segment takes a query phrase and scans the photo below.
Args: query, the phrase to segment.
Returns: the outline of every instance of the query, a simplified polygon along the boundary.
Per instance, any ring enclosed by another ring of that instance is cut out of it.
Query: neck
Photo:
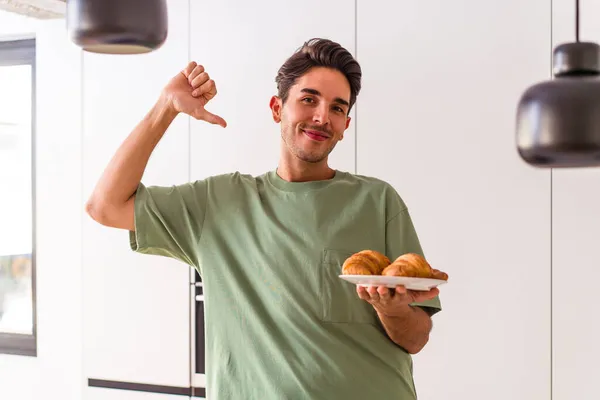
[[[317,163],[311,163],[301,160],[289,153],[286,153],[281,156],[277,170],[277,174],[283,179],[289,182],[302,182],[323,180],[332,179],[335,175],[335,171],[328,166],[327,159]]]

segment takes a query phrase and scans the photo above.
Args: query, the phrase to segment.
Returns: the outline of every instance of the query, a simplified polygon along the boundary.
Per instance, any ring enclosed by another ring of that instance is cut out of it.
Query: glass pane
[[[32,82],[31,65],[0,66],[0,142],[0,332],[29,334],[33,334],[32,264],[32,239],[33,235],[32,216],[32,163],[31,88]]]

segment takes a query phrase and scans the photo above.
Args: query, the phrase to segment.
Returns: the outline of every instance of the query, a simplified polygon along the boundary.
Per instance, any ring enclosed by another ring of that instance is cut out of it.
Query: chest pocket
[[[322,319],[324,322],[339,323],[357,323],[376,324],[377,318],[377,314],[371,305],[358,297],[355,284],[346,281],[340,278],[343,263],[350,256],[356,252],[343,250],[329,249],[324,249],[320,275],[321,281],[321,290],[323,302],[322,307]]]

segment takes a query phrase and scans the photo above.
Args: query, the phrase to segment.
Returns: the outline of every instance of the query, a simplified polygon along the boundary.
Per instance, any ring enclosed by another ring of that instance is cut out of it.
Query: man
[[[212,400],[239,399],[273,400],[286,399],[372,399],[377,395],[402,400],[415,400],[411,354],[418,353],[428,341],[432,316],[440,307],[437,288],[427,292],[408,292],[401,286],[392,291],[385,287],[360,288],[338,278],[345,258],[365,248],[382,252],[392,260],[408,251],[423,254],[406,206],[394,189],[382,180],[330,169],[327,158],[350,124],[349,113],[360,90],[361,68],[346,49],[329,40],[314,39],[307,42],[284,63],[277,76],[278,95],[271,98],[270,105],[273,120],[281,126],[281,148],[278,168],[256,177],[233,172],[173,187],[147,187],[140,182],[150,155],[175,117],[180,113],[225,127],[227,122],[204,108],[217,92],[215,84],[201,65],[191,63],[167,84],[154,107],[120,146],[98,183],[86,206],[90,216],[103,225],[129,230],[131,248],[137,252],[172,257],[198,269],[204,283],[208,397]]]

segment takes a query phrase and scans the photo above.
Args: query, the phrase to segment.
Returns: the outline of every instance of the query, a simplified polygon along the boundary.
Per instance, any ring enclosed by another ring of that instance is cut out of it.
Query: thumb
[[[224,129],[227,125],[226,121],[221,117],[211,113],[208,111],[204,110],[204,112],[202,116],[202,119],[212,124],[216,124],[222,126]]]

